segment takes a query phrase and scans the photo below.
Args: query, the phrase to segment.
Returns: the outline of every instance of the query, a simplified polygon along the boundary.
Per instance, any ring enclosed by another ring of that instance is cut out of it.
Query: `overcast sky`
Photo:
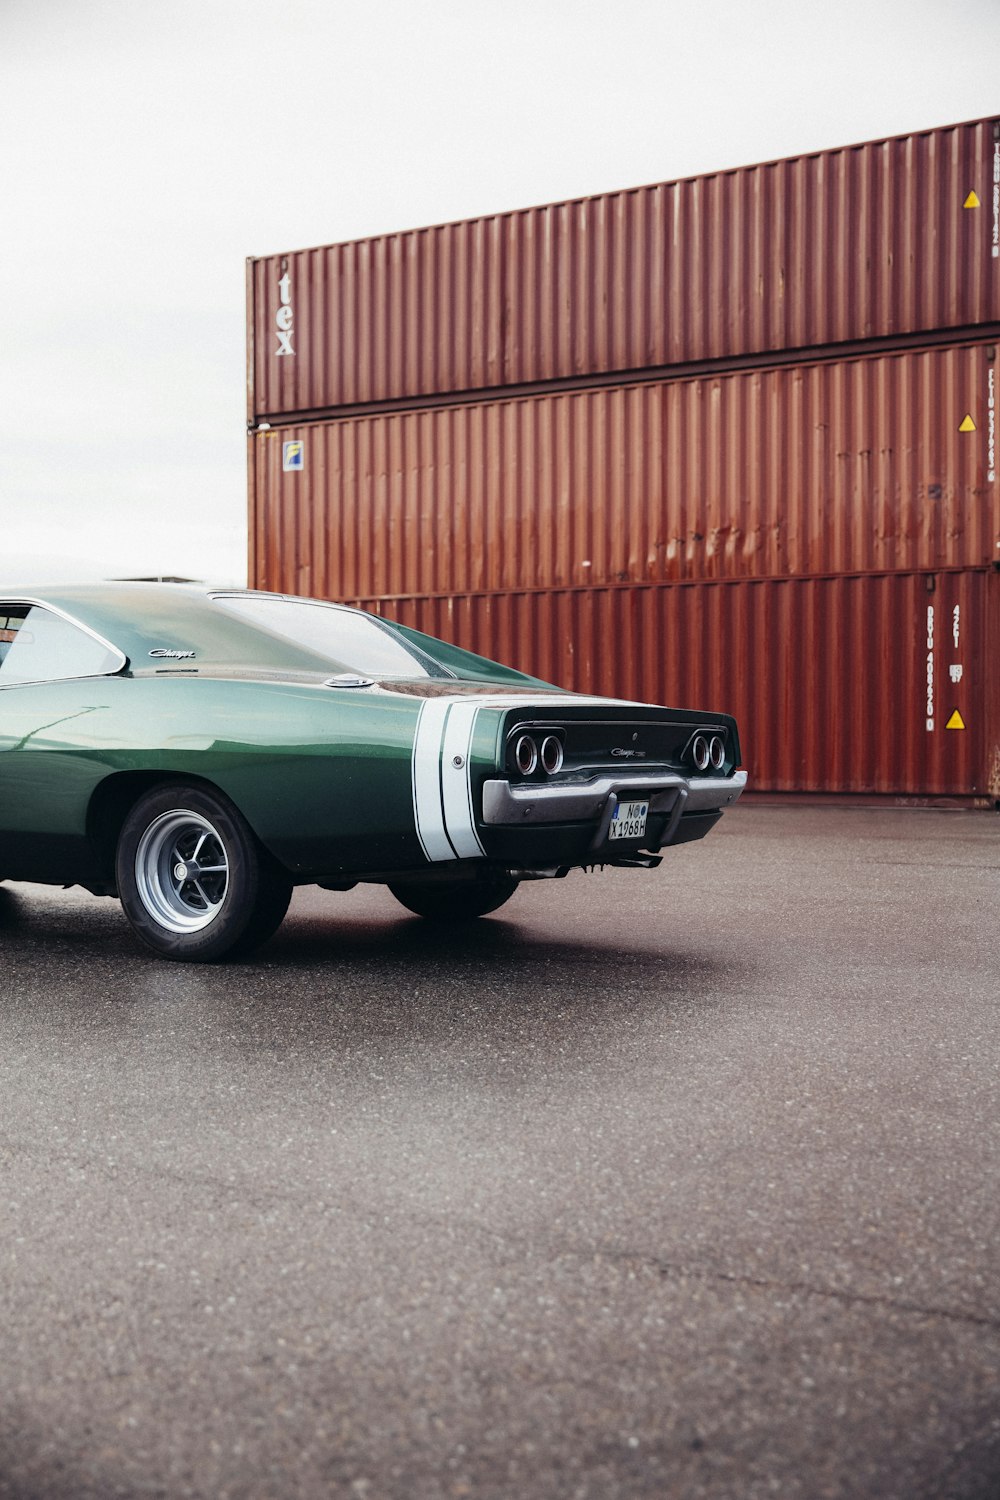
[[[17,581],[164,572],[228,582],[245,581],[245,257],[704,172],[1000,112],[1000,3],[996,0],[870,0],[866,3],[689,3],[683,0],[395,0],[0,0],[0,580]]]

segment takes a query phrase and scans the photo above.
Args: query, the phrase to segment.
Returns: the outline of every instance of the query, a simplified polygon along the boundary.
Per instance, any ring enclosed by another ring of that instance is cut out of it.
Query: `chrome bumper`
[[[532,784],[513,787],[507,780],[489,780],[483,786],[483,823],[491,827],[596,820],[601,824],[609,822],[618,801],[640,798],[649,800],[651,813],[672,812],[676,814],[722,810],[735,804],[747,784],[747,772],[741,770],[728,777],[689,778],[671,773],[602,775],[580,783],[564,785]]]

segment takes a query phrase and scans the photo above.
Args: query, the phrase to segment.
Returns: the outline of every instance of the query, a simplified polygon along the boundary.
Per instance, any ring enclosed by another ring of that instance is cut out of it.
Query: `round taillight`
[[[693,763],[698,771],[705,771],[708,767],[710,759],[710,748],[708,739],[704,735],[698,734],[693,741],[691,752]]]
[[[561,769],[563,762],[563,748],[562,744],[557,736],[551,734],[546,736],[542,742],[540,750],[540,757],[543,770],[549,775],[554,775]]]
[[[713,769],[718,771],[722,769],[725,761],[725,745],[722,737],[718,735],[714,735],[711,739],[710,744],[710,759]]]
[[[524,734],[519,737],[515,746],[515,759],[517,768],[522,775],[527,776],[533,773],[538,763],[538,751],[534,740],[530,735]]]

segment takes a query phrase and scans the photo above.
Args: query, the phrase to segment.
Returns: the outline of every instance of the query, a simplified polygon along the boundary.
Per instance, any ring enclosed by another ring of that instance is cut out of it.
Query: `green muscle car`
[[[418,632],[336,604],[257,592],[148,584],[116,584],[0,596],[0,879],[83,886],[119,898],[136,935],[159,956],[205,962],[248,950],[276,931],[297,883],[343,891],[360,882],[384,883],[408,910],[435,919],[471,918],[497,910],[524,880],[561,876],[577,866],[657,866],[662,848],[703,837],[746,786],[732,717],[572,694]]]

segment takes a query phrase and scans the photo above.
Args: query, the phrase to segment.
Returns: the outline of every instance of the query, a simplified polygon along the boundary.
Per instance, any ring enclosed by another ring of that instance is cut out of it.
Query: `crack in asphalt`
[[[663,1277],[681,1277],[749,1286],[760,1290],[784,1292],[819,1297],[849,1305],[865,1305],[935,1319],[943,1319],[1000,1331],[1000,1317],[965,1312],[911,1302],[883,1295],[851,1292],[801,1281],[790,1281],[752,1276],[748,1274],[690,1267],[638,1252],[612,1250],[596,1252],[612,1260],[651,1266]]]

